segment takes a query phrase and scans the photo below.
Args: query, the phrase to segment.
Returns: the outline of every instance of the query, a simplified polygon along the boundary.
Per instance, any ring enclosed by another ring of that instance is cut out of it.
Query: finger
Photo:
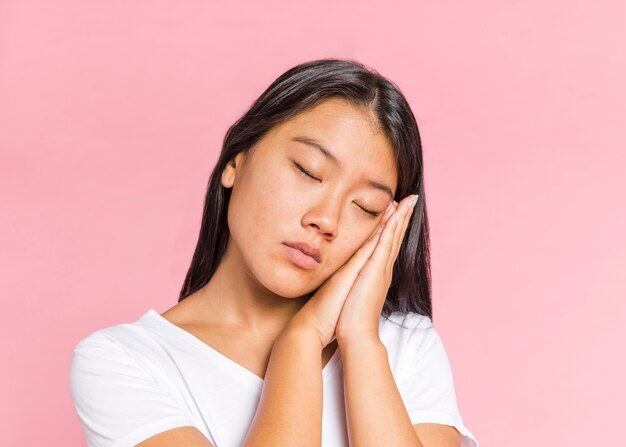
[[[396,206],[397,205],[395,201],[388,203],[388,206],[385,211],[382,218],[376,228],[373,234],[379,233],[380,231],[387,221],[389,217],[393,212],[395,210]]]
[[[411,198],[411,196],[408,196],[401,201],[400,210],[401,213],[398,218],[398,222],[394,229],[394,233],[392,241],[392,245],[387,260],[387,268],[391,269],[395,260],[395,254],[397,251],[401,241],[401,234],[404,222],[406,218],[407,212],[410,208],[409,206]]]
[[[350,260],[346,263],[344,271],[347,269],[352,271],[353,273],[359,271],[371,256],[379,239],[379,237],[386,223],[396,208],[395,201],[390,203],[384,213],[383,218],[377,227],[369,237],[353,255]]]
[[[384,225],[393,212],[397,207],[398,203],[394,201],[390,202],[381,221],[382,225]]]
[[[365,252],[364,255],[366,259],[370,257],[375,247],[386,224],[390,217],[393,213],[396,208],[395,201],[389,204],[382,219],[377,228],[363,246],[362,248]]]
[[[399,219],[402,214],[402,201],[393,213],[389,218],[382,230],[379,240],[370,259],[374,263],[380,265],[386,265],[387,263],[393,242],[393,238]]]
[[[406,231],[408,227],[412,217],[415,208],[408,207],[405,214],[398,236],[397,242],[392,251],[392,255],[390,259],[390,264],[389,268],[393,268],[393,264],[394,265],[397,258],[403,242],[406,236]]]
[[[382,218],[379,222],[377,226],[371,234],[367,241],[363,245],[377,240],[379,235],[380,234],[390,215],[392,214],[396,207],[397,203],[394,201],[389,203],[384,213]]]
[[[377,241],[379,235],[389,215],[393,212],[394,208],[393,203],[390,203],[386,209],[381,220],[365,242],[360,249],[363,249],[367,245],[373,242]]]
[[[407,224],[410,219],[412,212],[411,203],[413,196],[413,195],[408,197],[407,196],[403,216],[400,218],[401,222],[399,222],[396,232],[394,240],[394,246],[392,251],[394,258],[397,254],[404,238],[404,234]]]

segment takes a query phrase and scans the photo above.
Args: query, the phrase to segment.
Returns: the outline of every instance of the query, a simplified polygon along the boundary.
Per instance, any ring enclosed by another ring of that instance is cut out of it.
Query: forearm
[[[387,445],[402,447],[423,447],[413,427],[391,372],[386,349],[380,340],[361,340],[343,341],[338,340],[344,366],[344,389],[349,439],[351,447],[363,447]]]
[[[321,356],[322,348],[318,340],[299,332],[288,332],[282,335],[275,341],[265,375],[264,384],[258,407],[243,446],[312,446],[319,447],[321,443],[322,406],[323,401]]]

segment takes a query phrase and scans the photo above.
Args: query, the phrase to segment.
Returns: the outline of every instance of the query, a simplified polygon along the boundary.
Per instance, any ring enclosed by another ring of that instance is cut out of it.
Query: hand
[[[334,340],[336,326],[343,304],[361,269],[369,258],[378,239],[379,234],[390,215],[396,208],[393,201],[388,207],[381,220],[370,236],[345,264],[340,268],[323,283],[297,314],[293,316],[285,330],[305,330],[312,331],[319,338],[322,349]]]
[[[374,340],[379,340],[379,323],[380,317],[392,278],[394,265],[413,211],[410,200],[415,196],[409,196],[402,200],[395,211],[376,238],[377,242],[374,248],[370,248],[373,244],[368,241],[367,246],[371,253],[358,274],[356,279],[345,300],[336,327],[336,336],[339,344],[344,344],[350,340],[368,338]]]
[[[347,262],[343,265],[325,281],[299,311],[291,318],[284,331],[298,331],[303,330],[313,332],[319,339],[322,349],[333,341],[337,322],[345,299],[359,272],[367,260],[378,238],[378,231],[382,229],[387,219],[395,208],[394,201],[388,207],[377,227],[372,232],[369,237]]]

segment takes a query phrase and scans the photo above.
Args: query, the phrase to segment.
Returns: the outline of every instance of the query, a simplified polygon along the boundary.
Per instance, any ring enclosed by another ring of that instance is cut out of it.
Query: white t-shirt
[[[217,447],[240,446],[245,438],[259,402],[264,380],[164,317],[151,308],[133,323],[124,323],[97,330],[79,341],[74,348],[70,374],[70,391],[88,447],[123,447],[132,446],[158,433],[180,426],[194,426]],[[380,338],[387,350],[391,370],[412,423],[430,422],[455,426],[461,434],[462,447],[478,447],[479,443],[463,422],[457,404],[451,367],[443,345],[429,318],[416,313],[404,314],[394,312],[389,319],[405,326],[401,327],[381,317],[379,325]],[[332,447],[348,446],[341,354],[339,347],[323,369],[323,394],[322,446]]]

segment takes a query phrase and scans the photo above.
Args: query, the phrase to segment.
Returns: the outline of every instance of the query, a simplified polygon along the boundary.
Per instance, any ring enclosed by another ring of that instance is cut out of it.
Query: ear
[[[232,158],[228,163],[222,172],[221,177],[221,181],[222,185],[226,188],[232,188],[233,186],[238,172],[241,171],[245,157],[245,152],[241,151]]]

